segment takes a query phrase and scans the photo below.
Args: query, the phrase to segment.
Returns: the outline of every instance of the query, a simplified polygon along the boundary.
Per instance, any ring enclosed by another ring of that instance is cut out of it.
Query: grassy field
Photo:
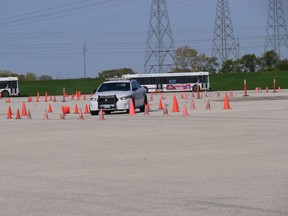
[[[98,78],[93,79],[89,78],[90,79],[76,79],[58,80],[36,81],[27,81],[21,82],[19,83],[20,87],[20,91],[22,96],[36,96],[38,91],[41,95],[45,95],[46,90],[49,95],[61,95],[63,92],[63,88],[65,88],[65,91],[69,94],[76,93],[76,91],[80,91],[82,93],[89,94],[100,85],[103,80]]]
[[[273,86],[273,81],[275,78],[277,89],[279,85],[282,88],[288,88],[288,72],[261,72],[257,73],[245,73],[223,74],[211,74],[210,77],[211,90],[243,90],[243,84],[245,79],[247,83],[247,89],[254,89],[257,87],[261,87],[263,90],[267,87],[272,90]],[[60,80],[38,81],[26,81],[20,83],[20,87],[21,95],[26,96],[35,96],[38,92],[42,95],[44,95],[46,91],[51,95],[61,95],[64,87],[66,91],[69,94],[75,93],[77,91],[81,91],[81,93],[89,94],[95,89],[99,86],[103,79],[96,78],[94,79],[78,79]]]
[[[282,72],[265,72],[249,73],[245,73],[223,74],[211,74],[210,76],[210,80],[211,90],[239,90],[243,89],[244,84],[244,80],[246,80],[247,84],[247,89],[255,89],[256,87],[260,87],[263,89],[267,87],[270,89],[274,88],[273,87],[273,82],[275,78],[276,82],[277,89],[280,85],[281,88],[288,88],[288,72]]]

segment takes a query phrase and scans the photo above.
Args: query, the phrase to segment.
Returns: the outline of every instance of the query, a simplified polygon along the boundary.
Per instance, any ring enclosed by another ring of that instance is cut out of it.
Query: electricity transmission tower
[[[284,53],[283,53],[285,48],[288,49],[288,39],[287,28],[285,20],[285,17],[283,9],[282,0],[269,0],[268,13],[267,23],[266,28],[265,49],[265,52],[269,50],[273,50],[277,53],[279,57],[284,57]],[[286,53],[287,55],[287,51],[286,49]]]
[[[168,72],[174,65],[174,59],[175,49],[169,20],[168,16],[168,12],[166,2],[166,0],[152,0],[151,10],[148,33],[146,48],[145,63],[144,65],[145,69],[145,73],[161,73]]]
[[[229,9],[228,0],[217,0],[216,16],[215,23],[213,40],[212,55],[213,57],[217,57],[218,61],[222,63],[227,60],[230,59],[236,59],[237,57],[237,50],[234,36],[231,18]]]

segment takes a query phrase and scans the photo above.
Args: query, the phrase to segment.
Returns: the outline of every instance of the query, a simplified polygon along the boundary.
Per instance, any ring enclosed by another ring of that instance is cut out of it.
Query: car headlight
[[[131,95],[127,96],[120,97],[120,100],[125,100],[131,98]]]
[[[91,97],[90,100],[93,101],[97,101],[97,98],[95,98]]]

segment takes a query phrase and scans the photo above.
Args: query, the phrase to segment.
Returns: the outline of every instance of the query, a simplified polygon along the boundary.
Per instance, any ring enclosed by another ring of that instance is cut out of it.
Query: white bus
[[[0,77],[0,92],[2,97],[18,96],[19,94],[19,90],[18,77]]]
[[[122,76],[123,79],[135,79],[150,92],[161,91],[165,92],[174,91],[197,91],[197,87],[198,85],[200,90],[209,90],[210,88],[209,76],[209,72],[180,72],[178,73],[168,73],[146,74],[127,74]]]

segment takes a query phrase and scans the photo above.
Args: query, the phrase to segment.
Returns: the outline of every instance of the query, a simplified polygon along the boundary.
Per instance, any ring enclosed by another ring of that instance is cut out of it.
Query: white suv
[[[139,108],[142,113],[145,109],[145,105],[147,102],[146,89],[139,84],[136,80],[119,80],[117,81],[108,81],[104,82],[100,85],[95,93],[91,96],[89,106],[90,111],[91,115],[98,115],[100,108],[108,114],[114,111],[125,111],[129,112],[130,98],[132,98],[134,105],[134,109]]]

